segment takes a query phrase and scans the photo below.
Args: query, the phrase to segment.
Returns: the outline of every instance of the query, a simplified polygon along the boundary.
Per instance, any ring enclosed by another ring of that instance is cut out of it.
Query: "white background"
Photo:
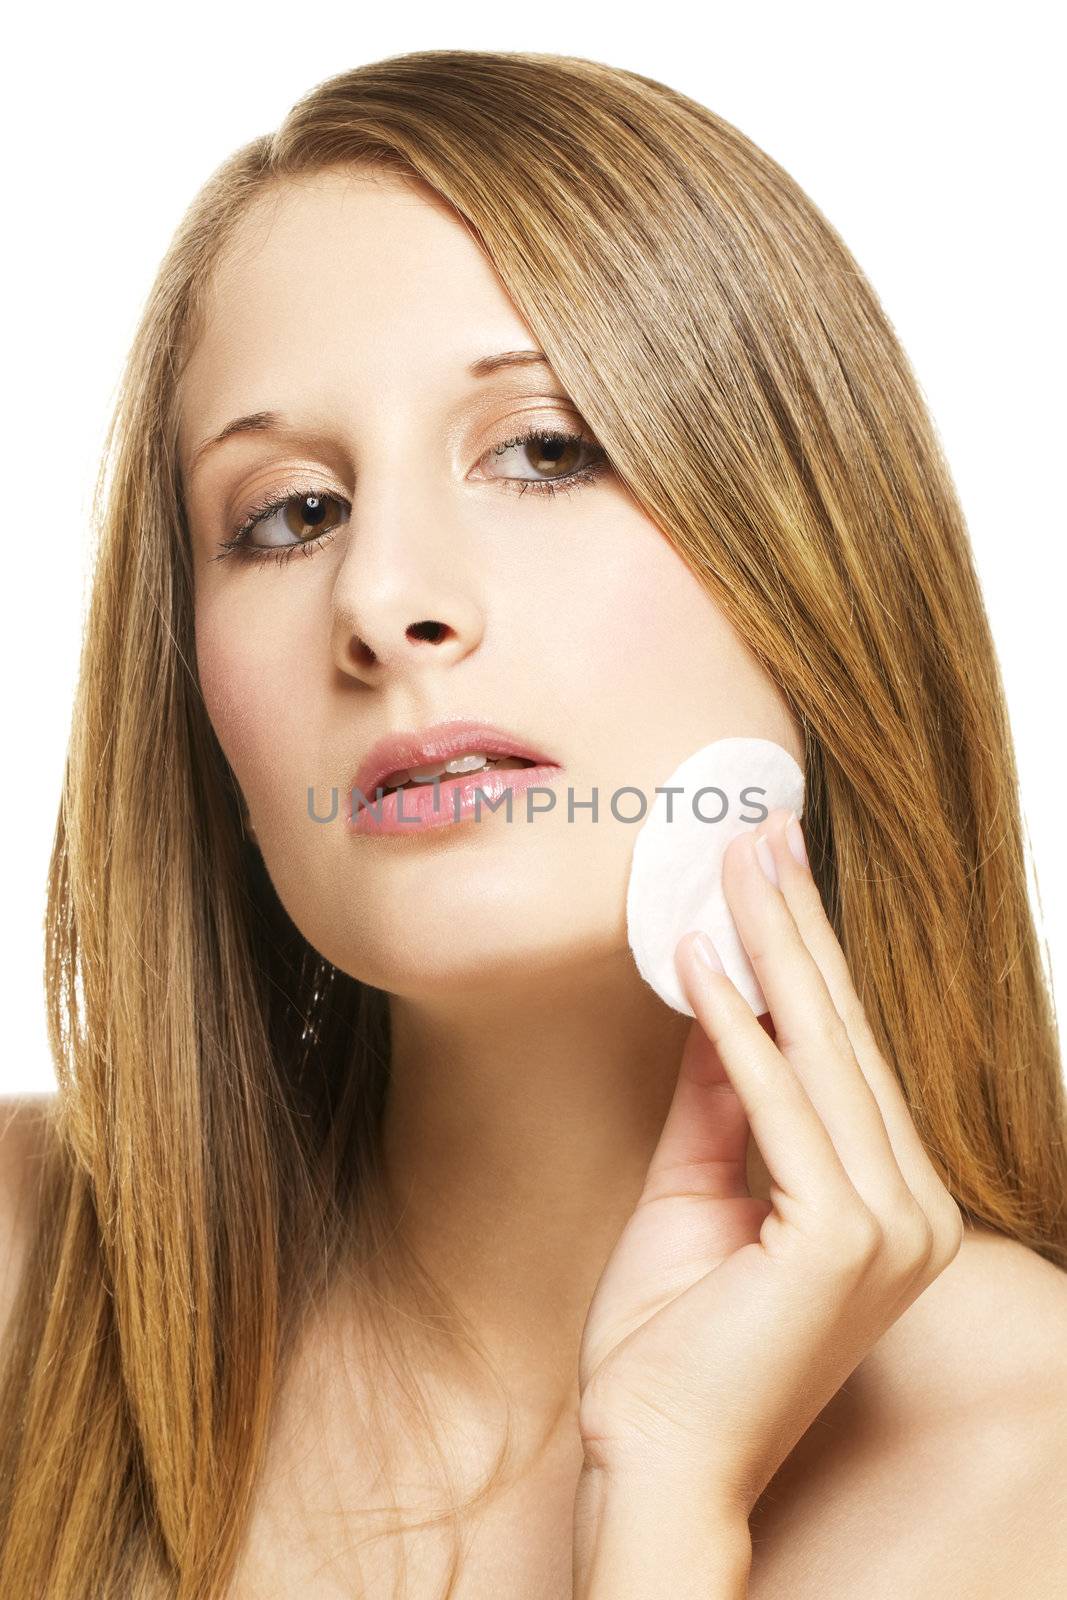
[[[322,79],[363,62],[416,48],[523,49],[591,57],[657,78],[711,107],[787,168],[841,233],[878,294],[917,372],[960,492],[1004,674],[1020,765],[1022,802],[1037,874],[1039,923],[1058,990],[1067,984],[1067,855],[1056,795],[1060,767],[1063,607],[1063,298],[1055,236],[1062,213],[1061,56],[1052,35],[1054,8],[1027,2],[999,12],[960,5],[709,4],[699,8],[579,5],[405,7],[305,4],[24,7],[5,26],[4,146],[7,162],[2,451],[6,504],[2,594],[4,937],[0,1093],[48,1091],[56,1086],[43,1023],[42,924],[46,870],[58,803],[87,587],[89,497],[115,381],[155,269],[184,208],[218,163],[237,146],[277,125],[293,101]]]

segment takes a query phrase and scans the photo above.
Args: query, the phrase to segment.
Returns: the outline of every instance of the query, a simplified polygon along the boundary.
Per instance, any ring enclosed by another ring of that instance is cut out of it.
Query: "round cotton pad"
[[[728,843],[738,834],[754,829],[770,811],[783,806],[802,816],[804,774],[790,753],[772,740],[735,736],[713,742],[691,755],[658,787],[655,800],[637,834],[631,863],[626,906],[628,939],[640,974],[672,1008],[693,1017],[678,978],[673,956],[683,934],[698,929],[709,934],[721,958],[725,972],[758,1016],[769,1008],[734,923],[721,885],[722,859]]]

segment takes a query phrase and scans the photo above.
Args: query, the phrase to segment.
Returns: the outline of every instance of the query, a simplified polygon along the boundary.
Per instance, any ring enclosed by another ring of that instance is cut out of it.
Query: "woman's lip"
[[[414,764],[409,769],[395,769],[378,780],[376,788],[380,789],[400,787],[409,782],[413,787],[417,784],[433,782],[432,779],[416,779],[410,775],[421,768],[441,763],[424,762]],[[508,760],[521,760],[531,767],[540,764],[531,757],[524,756],[520,757],[494,753],[489,756],[489,762],[497,763]],[[461,773],[451,773],[446,770],[438,775],[442,783],[452,777],[465,775]],[[474,769],[475,773],[486,773],[495,769],[488,764],[480,768]]]
[[[546,753],[505,730],[485,722],[458,718],[425,729],[391,734],[378,741],[366,755],[349,786],[360,790],[370,800],[374,800],[376,790],[390,773],[446,762],[463,754],[477,751],[487,755],[520,757],[538,764],[553,765],[557,764]]]
[[[515,821],[516,808],[506,792],[519,794],[534,786],[542,787],[551,784],[563,769],[558,764],[544,763],[523,768],[486,769],[464,774],[449,775],[409,788],[392,790],[379,797],[369,795],[365,806],[354,788],[347,797],[345,816],[349,832],[364,835],[417,835],[470,820],[484,821],[499,812]]]

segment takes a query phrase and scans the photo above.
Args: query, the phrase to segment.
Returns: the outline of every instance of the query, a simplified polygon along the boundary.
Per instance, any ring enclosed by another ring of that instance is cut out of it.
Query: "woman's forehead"
[[[320,410],[372,395],[425,395],[428,405],[472,384],[471,364],[496,354],[537,349],[537,342],[477,244],[446,207],[427,203],[409,184],[376,178],[366,182],[327,174],[272,194],[222,254],[205,301],[203,318],[182,379],[181,459],[240,415],[283,409],[293,393],[314,393]],[[538,382],[558,387],[546,363],[541,364]]]

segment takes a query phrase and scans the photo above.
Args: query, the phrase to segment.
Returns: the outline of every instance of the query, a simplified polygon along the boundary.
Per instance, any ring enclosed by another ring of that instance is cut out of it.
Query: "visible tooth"
[[[477,770],[489,764],[490,757],[476,752],[450,760],[446,765],[446,770],[452,774],[464,773]]]
[[[476,752],[452,759],[446,763],[440,763],[399,771],[388,781],[382,780],[382,788],[397,789],[409,782],[431,782],[442,774],[458,775],[487,768],[529,765],[528,760],[508,756],[492,757]]]
[[[480,753],[473,753],[452,759],[447,762],[430,764],[422,767],[408,769],[408,777],[414,782],[426,782],[442,775],[446,772],[453,775],[478,770],[489,763],[489,757]]]

